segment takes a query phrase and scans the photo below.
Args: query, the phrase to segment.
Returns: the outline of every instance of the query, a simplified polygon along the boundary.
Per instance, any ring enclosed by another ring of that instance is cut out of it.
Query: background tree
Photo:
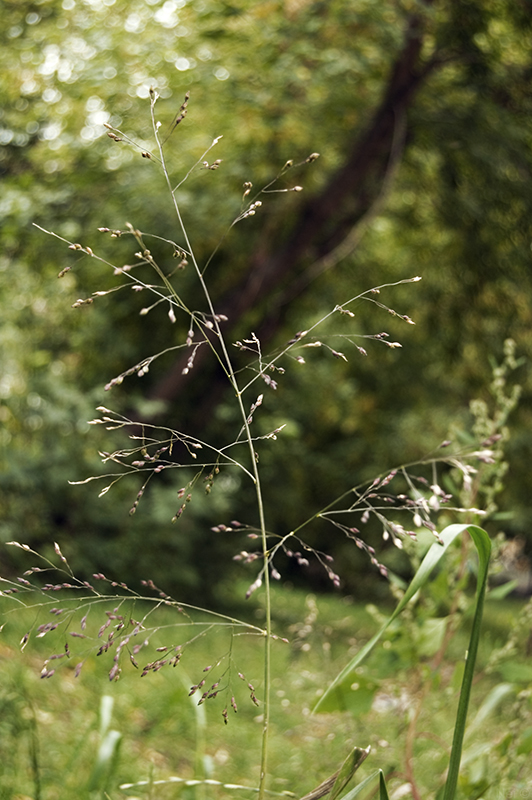
[[[206,584],[205,529],[222,514],[246,515],[247,497],[243,487],[229,481],[208,506],[196,503],[178,529],[168,527],[175,505],[175,487],[159,484],[132,523],[126,516],[131,501],[127,487],[118,504],[65,485],[93,471],[97,437],[84,424],[98,403],[111,403],[102,386],[140,358],[184,337],[186,331],[166,325],[163,308],[139,318],[144,298],[117,294],[83,310],[69,308],[77,297],[108,286],[110,277],[92,263],[79,262],[30,226],[32,220],[75,241],[99,227],[122,228],[126,219],[146,231],[169,236],[170,215],[154,165],[123,144],[109,141],[102,124],[110,122],[147,148],[151,147],[146,97],[152,84],[160,94],[159,118],[169,127],[188,89],[191,93],[188,116],[165,144],[173,166],[185,172],[218,135],[219,171],[200,170],[179,195],[192,238],[203,260],[215,248],[240,207],[243,182],[264,185],[290,159],[299,162],[315,151],[322,155],[303,174],[286,172],[286,189],[303,182],[306,191],[276,197],[224,239],[208,271],[217,306],[227,315],[235,340],[254,330],[271,348],[289,339],[345,296],[375,285],[421,274],[424,280],[416,289],[401,287],[387,293],[384,303],[417,321],[415,329],[365,303],[355,310],[360,335],[386,330],[404,346],[394,353],[370,341],[367,358],[354,351],[344,366],[320,354],[266,398],[264,424],[286,422],[290,459],[282,441],[266,467],[275,510],[270,526],[290,526],[301,506],[315,508],[359,479],[430,450],[446,437],[451,424],[467,428],[469,399],[487,392],[491,357],[500,355],[504,338],[513,337],[521,354],[530,352],[531,309],[530,252],[531,167],[530,64],[531,15],[529,3],[495,2],[295,2],[136,2],[5,3],[1,56],[2,290],[0,415],[3,422],[2,539],[24,538],[34,544],[59,538],[73,563],[92,570],[104,562],[131,580],[148,575],[171,584],[169,552],[184,565],[179,579],[191,591]],[[185,426],[210,428],[211,439],[232,414],[217,391],[218,378],[199,361],[184,381],[181,362],[169,358],[142,380],[113,391],[112,406],[131,409],[139,416],[178,417]],[[515,511],[507,529],[526,534],[529,520],[525,461],[530,442],[530,385],[528,381],[510,452],[512,470],[505,500]],[[132,252],[121,240],[97,245],[128,260]],[[153,545],[141,563],[138,555],[148,518]],[[331,387],[326,397],[312,393],[316,370]],[[73,267],[58,283],[54,277],[67,265]]]

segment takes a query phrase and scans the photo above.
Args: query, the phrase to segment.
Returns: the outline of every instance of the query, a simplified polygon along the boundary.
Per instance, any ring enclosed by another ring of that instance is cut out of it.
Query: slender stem
[[[269,552],[268,548],[264,508],[258,465],[247,419],[240,392],[237,396],[246,430],[246,436],[249,446],[255,480],[255,486],[260,525],[264,570],[265,611],[264,670],[264,708],[262,733],[261,756],[259,788],[259,800],[263,800],[266,788],[270,710],[271,674],[271,603],[270,580],[268,565]]]
[[[234,391],[242,418],[249,449],[258,508],[263,560],[263,579],[265,594],[264,667],[264,706],[261,749],[261,756],[258,800],[263,800],[266,790],[270,709],[271,679],[271,601],[268,561],[269,556],[263,498],[262,494],[258,464],[248,420],[248,414],[244,406],[242,395],[222,332],[217,319],[211,297],[202,272],[197,261],[186,230],[166,166],[162,145],[159,138],[154,113],[154,108],[157,97],[154,91],[151,98],[151,111],[153,128],[159,151],[162,169],[172,200],[176,216],[204,296],[208,305],[222,354],[221,360],[214,346],[213,349],[224,367],[230,383]]]

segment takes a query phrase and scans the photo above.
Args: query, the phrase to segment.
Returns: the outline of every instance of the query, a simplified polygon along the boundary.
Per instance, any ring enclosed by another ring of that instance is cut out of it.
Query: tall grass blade
[[[469,533],[476,547],[479,559],[475,611],[456,718],[449,768],[443,796],[443,800],[454,800],[458,778],[466,720],[479,641],[491,550],[491,544],[488,534],[476,525],[459,524],[446,527],[441,535],[442,544],[436,543],[429,550],[406,592],[393,613],[377,633],[340,673],[317,703],[314,711],[327,711],[336,710],[343,707],[339,690],[340,685],[350,676],[361,662],[371,651],[391,623],[401,612],[416,593],[424,585],[452,542],[465,531]],[[348,800],[350,794],[341,800]]]
[[[384,776],[384,775],[381,769],[379,779],[379,794],[380,800],[389,800],[389,797]]]
[[[427,553],[403,597],[392,614],[382,627],[342,670],[330,685],[314,707],[314,712],[329,712],[344,709],[340,693],[336,696],[339,686],[352,675],[357,667],[369,654],[392,622],[397,618],[417,592],[421,589],[454,540],[466,530],[470,533],[478,549],[477,540],[482,541],[484,536],[489,544],[489,538],[485,532],[477,526],[465,524],[454,524],[445,528],[440,535],[441,543],[435,542]]]
[[[381,769],[376,771],[372,773],[365,779],[359,784],[342,797],[340,800],[353,800],[365,789],[369,786],[374,779],[382,773]]]
[[[476,607],[466,660],[455,725],[449,768],[443,796],[443,800],[454,800],[458,779],[467,714],[480,636],[480,632],[491,550],[491,542],[486,532],[475,526],[470,526],[468,530],[477,549],[479,560],[479,566],[477,580]]]

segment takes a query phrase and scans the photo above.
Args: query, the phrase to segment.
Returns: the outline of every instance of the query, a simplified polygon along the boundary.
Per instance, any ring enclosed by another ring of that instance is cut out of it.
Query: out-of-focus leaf
[[[528,727],[523,733],[520,738],[519,743],[517,747],[517,754],[528,754],[532,752],[532,727]]]
[[[483,725],[490,715],[494,713],[500,704],[510,695],[515,693],[516,688],[514,684],[510,683],[501,683],[494,687],[488,694],[482,703],[475,716],[468,726],[468,731],[478,728]]]
[[[515,589],[518,584],[518,580],[511,580],[506,583],[489,590],[486,595],[486,599],[491,600],[498,600],[503,599]]]
[[[432,618],[424,620],[417,632],[417,649],[420,655],[427,657],[434,655],[439,649],[443,641],[447,624],[447,618]]]
[[[375,694],[378,688],[379,683],[365,676],[357,674],[354,675],[350,674],[340,683],[336,685],[334,692],[328,695],[324,700],[319,709],[321,713],[328,713],[340,710],[343,711],[348,711],[354,715],[360,715],[368,713],[371,709]]]
[[[499,674],[507,681],[518,683],[528,683],[532,681],[532,666],[530,665],[514,662],[508,662],[502,664],[498,669]]]
[[[112,697],[108,695],[104,695],[101,700],[100,707],[100,743],[91,775],[87,787],[88,791],[104,790],[112,771],[118,757],[118,753],[122,735],[119,731],[109,729],[111,722],[113,706],[114,702]]]

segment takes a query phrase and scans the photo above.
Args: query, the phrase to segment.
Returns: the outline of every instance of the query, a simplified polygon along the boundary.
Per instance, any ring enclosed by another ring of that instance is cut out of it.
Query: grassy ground
[[[78,656],[48,663],[57,670],[49,680],[40,678],[44,658],[63,651],[66,636],[56,631],[31,641],[22,656],[17,642],[36,617],[34,610],[5,615],[5,627],[0,638],[0,799],[64,800],[68,798],[181,798],[193,800],[239,796],[252,798],[252,793],[210,785],[187,787],[171,778],[207,778],[225,783],[255,786],[259,759],[261,707],[251,702],[247,685],[251,681],[260,701],[262,685],[261,637],[248,635],[231,638],[226,628],[202,637],[186,649],[180,664],[140,677],[142,666],[161,653],[135,655],[141,669],[137,670],[125,659],[121,680],[110,682],[107,675],[113,664],[112,652],[87,658],[78,678],[74,676]],[[376,655],[359,672],[347,713],[312,716],[311,707],[328,682],[376,629],[376,621],[364,607],[334,596],[316,597],[287,587],[275,589],[276,631],[290,642],[275,641],[273,660],[273,718],[270,789],[276,792],[291,791],[299,798],[335,771],[352,746],[373,747],[365,774],[381,766],[389,776],[392,789],[404,785],[413,715],[420,709],[411,753],[420,785],[434,795],[450,749],[460,664],[466,638],[459,634],[452,648],[453,658],[432,676],[429,658],[414,664],[404,640],[393,630]],[[519,604],[507,602],[488,604],[485,641],[480,656],[480,670],[493,647],[502,645]],[[189,688],[203,678],[218,679],[225,666],[204,674],[203,668],[213,664],[231,649],[231,669],[221,678],[219,696],[198,707],[196,698],[188,698]],[[106,733],[114,729],[121,734],[119,750],[98,775],[98,753],[103,741],[101,707],[103,695],[112,698],[112,717]],[[164,627],[184,620],[175,610],[159,609],[156,623],[163,628],[152,639],[153,647],[178,643],[178,630]],[[500,679],[487,675],[476,685],[476,705]],[[254,623],[260,626],[262,613],[259,606],[252,613]],[[481,734],[493,737],[500,735],[496,725]],[[224,726],[221,711],[228,706],[230,723]],[[229,699],[234,692],[239,712],[233,713]],[[146,784],[120,789],[121,785],[142,782]],[[39,622],[50,621],[40,611]],[[497,724],[504,724],[504,709]]]

